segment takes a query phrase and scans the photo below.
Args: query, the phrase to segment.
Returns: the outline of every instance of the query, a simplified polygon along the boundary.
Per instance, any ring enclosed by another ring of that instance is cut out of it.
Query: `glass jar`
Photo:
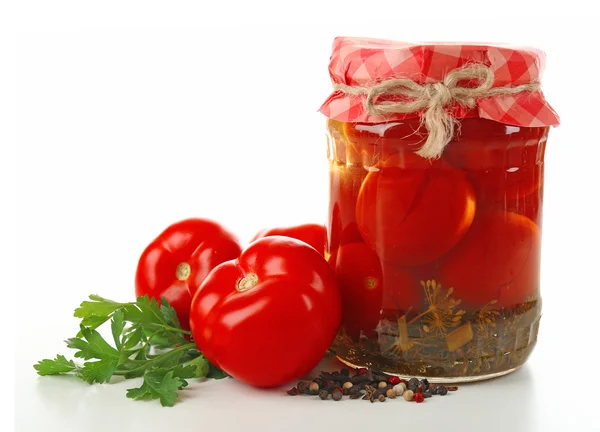
[[[551,122],[533,127],[483,118],[459,107],[452,112],[455,130],[438,157],[424,157],[416,154],[431,133],[421,111],[413,115],[372,116],[376,121],[368,121],[369,114],[334,116],[326,108],[327,122],[330,196],[326,256],[335,270],[342,296],[342,326],[332,348],[340,360],[353,367],[375,366],[386,372],[406,376],[426,377],[434,382],[472,381],[503,375],[523,365],[536,344],[541,311],[539,282],[545,145]],[[388,59],[391,45],[379,43],[372,50],[386,49]],[[360,41],[362,61],[367,62],[364,50],[365,42]],[[332,62],[340,62],[335,46]]]

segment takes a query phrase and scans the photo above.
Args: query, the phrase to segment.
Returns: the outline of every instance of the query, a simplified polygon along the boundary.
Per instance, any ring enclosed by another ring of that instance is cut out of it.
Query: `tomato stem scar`
[[[182,262],[177,266],[175,274],[177,279],[181,281],[183,281],[187,280],[191,273],[191,266],[186,262]]]
[[[257,275],[253,273],[249,273],[244,277],[238,280],[237,284],[236,285],[236,290],[239,292],[243,292],[248,290],[254,287],[258,282],[258,277]]]

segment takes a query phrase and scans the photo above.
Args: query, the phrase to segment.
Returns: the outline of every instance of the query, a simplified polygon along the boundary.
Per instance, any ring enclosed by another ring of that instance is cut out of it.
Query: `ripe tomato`
[[[441,256],[457,244],[469,228],[475,214],[475,198],[474,193],[464,174],[460,171],[453,169],[441,159],[431,162],[411,152],[405,152],[396,156],[389,157],[380,170],[370,172],[363,183],[356,204],[356,219],[360,232],[365,240],[377,253],[381,259],[398,266],[410,266],[422,264],[432,261]],[[399,159],[403,165],[396,165]]]
[[[444,286],[454,288],[454,296],[465,303],[479,308],[492,300],[497,300],[499,306],[509,307],[524,302],[527,298],[535,295],[538,287],[541,239],[540,230],[530,219],[514,213],[496,212],[488,212],[477,215],[471,228],[460,244],[445,257],[440,264],[438,275],[439,280]]]
[[[213,221],[194,218],[180,221],[171,225],[146,247],[138,261],[135,279],[135,288],[136,296],[148,295],[160,302],[164,295],[176,311],[182,327],[188,330],[189,326],[189,310],[192,297],[196,289],[212,269],[221,263],[239,256],[241,249],[235,237],[221,226]]]
[[[297,226],[278,228],[265,229],[258,232],[252,240],[252,242],[260,238],[270,236],[285,236],[297,239],[303,241],[313,247],[323,256],[326,239],[326,231],[324,225],[312,224],[305,224]]]
[[[350,243],[340,247],[331,257],[329,261],[335,272],[342,300],[342,326],[350,337],[357,339],[362,335],[372,336],[379,322],[382,303],[383,289],[383,276],[380,261],[376,254],[364,243]]]
[[[226,262],[217,267],[209,274],[193,297],[190,315],[190,325],[195,342],[208,360],[241,381],[258,387],[270,387],[282,385],[305,375],[319,362],[332,342],[339,328],[341,316],[341,300],[334,274],[326,261],[316,250],[305,243],[292,238],[280,236],[271,236],[259,239],[246,248],[237,259]]]

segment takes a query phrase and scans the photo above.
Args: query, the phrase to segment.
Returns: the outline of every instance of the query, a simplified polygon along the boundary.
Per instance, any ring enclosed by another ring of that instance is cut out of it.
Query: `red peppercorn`
[[[395,385],[400,383],[400,378],[396,376],[392,376],[388,379],[388,383],[392,385]]]
[[[367,373],[368,371],[368,369],[366,368],[359,368],[356,370],[356,374],[359,375],[363,375]]]
[[[415,393],[413,397],[415,402],[420,403],[422,403],[423,402],[425,398],[423,394],[419,392],[417,393]]]

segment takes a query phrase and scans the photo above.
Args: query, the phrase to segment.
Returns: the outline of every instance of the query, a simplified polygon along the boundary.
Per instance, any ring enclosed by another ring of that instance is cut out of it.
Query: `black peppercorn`
[[[416,378],[411,378],[408,382],[407,388],[410,390],[413,390],[411,391],[416,392],[419,386],[419,380]]]
[[[342,390],[338,387],[337,387],[333,390],[332,395],[332,397],[334,401],[338,401],[342,399],[342,394],[343,396]]]
[[[308,391],[309,385],[307,382],[301,381],[297,384],[297,388],[300,393],[307,393]]]
[[[439,386],[438,386],[436,390],[436,394],[443,396],[447,394],[448,393],[448,389],[445,386],[441,385]]]
[[[352,394],[349,397],[349,399],[358,399],[364,396],[362,392],[357,392]]]
[[[424,380],[421,380],[420,384],[423,385],[423,386],[425,389],[429,388],[429,383],[427,379],[422,379]]]
[[[424,398],[428,398],[432,397],[432,394],[428,391],[424,391],[423,393],[422,391],[422,396],[423,394]]]
[[[328,399],[329,393],[327,390],[321,390],[319,393],[319,397],[321,400],[325,400]]]
[[[350,373],[349,369],[345,368],[343,368],[342,370],[341,368],[340,374],[347,377],[351,374]]]
[[[316,383],[320,386],[318,387],[323,387],[323,380],[320,378],[315,378],[311,381]]]
[[[382,394],[379,394],[378,399],[380,402],[384,402],[386,400],[386,396]]]

